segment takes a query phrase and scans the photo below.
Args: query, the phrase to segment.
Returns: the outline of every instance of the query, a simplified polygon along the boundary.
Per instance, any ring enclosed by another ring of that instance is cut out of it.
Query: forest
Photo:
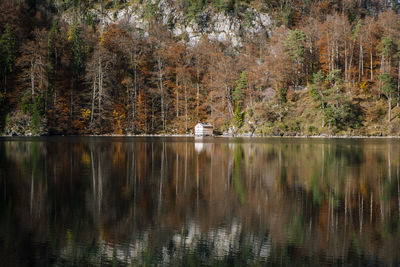
[[[367,136],[398,135],[400,131],[400,2],[392,0],[284,0],[192,0],[169,1],[165,0],[90,0],[0,0],[0,135],[20,135],[191,134],[197,122],[208,122],[214,125],[215,132],[262,136],[277,135],[363,135]],[[172,9],[184,15],[187,23],[198,20],[206,26],[210,16],[221,14],[238,19],[241,25],[252,25],[255,11],[271,16],[273,31],[242,32],[239,44],[232,42],[229,35],[225,40],[216,40],[206,33],[200,33],[198,43],[189,42],[186,33],[177,35],[171,30],[175,20],[163,20],[161,5],[167,1]],[[128,8],[142,8],[145,30],[123,19],[110,23],[104,21],[103,14]]]

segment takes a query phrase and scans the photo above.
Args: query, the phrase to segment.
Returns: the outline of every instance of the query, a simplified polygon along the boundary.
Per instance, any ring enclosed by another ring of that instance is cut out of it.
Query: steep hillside
[[[198,121],[211,122],[219,133],[270,135],[398,135],[400,130],[398,101],[400,93],[400,24],[398,2],[385,0],[341,1],[322,0],[293,1],[229,0],[164,0],[130,1],[28,0],[24,1],[2,0],[0,4],[0,132],[10,135],[72,134],[125,134],[190,133]]]

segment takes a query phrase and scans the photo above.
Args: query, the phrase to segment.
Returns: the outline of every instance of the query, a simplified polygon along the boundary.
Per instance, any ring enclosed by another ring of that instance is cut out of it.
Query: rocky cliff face
[[[155,0],[143,4],[133,3],[120,8],[104,9],[97,8],[90,10],[93,19],[105,25],[124,21],[134,25],[145,32],[148,27],[150,20],[156,18],[170,29],[175,36],[180,37],[190,44],[196,44],[202,35],[207,34],[210,39],[214,40],[223,41],[230,40],[234,46],[240,45],[243,38],[251,38],[252,35],[262,33],[262,34],[271,35],[274,26],[271,18],[268,14],[260,12],[250,6],[242,8],[240,15],[223,11],[219,11],[210,6],[195,14],[191,13],[185,13],[177,9],[173,2],[168,0]]]

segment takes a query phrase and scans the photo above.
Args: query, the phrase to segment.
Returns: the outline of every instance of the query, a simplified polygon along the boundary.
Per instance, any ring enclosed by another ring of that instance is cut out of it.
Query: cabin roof
[[[210,128],[214,127],[210,124],[206,123],[199,123],[194,127],[199,127],[200,126],[206,128]]]

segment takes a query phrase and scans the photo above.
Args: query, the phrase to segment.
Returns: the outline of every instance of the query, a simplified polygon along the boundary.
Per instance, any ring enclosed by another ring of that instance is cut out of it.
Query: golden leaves
[[[81,111],[81,117],[84,118],[82,119],[86,121],[91,115],[91,111],[90,109],[86,109],[82,108]]]

